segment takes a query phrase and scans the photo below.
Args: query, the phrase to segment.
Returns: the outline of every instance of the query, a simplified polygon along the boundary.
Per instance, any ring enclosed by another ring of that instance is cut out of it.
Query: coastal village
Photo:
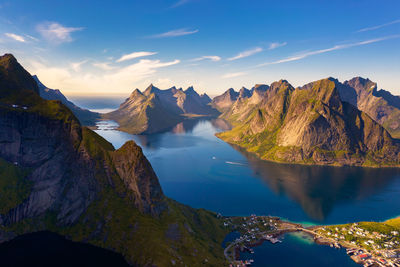
[[[315,243],[322,245],[327,245],[335,249],[340,249],[345,248],[347,254],[351,259],[357,263],[367,267],[372,266],[400,266],[400,235],[396,228],[380,223],[368,222],[358,223],[336,226],[322,226],[304,227],[300,224],[284,221],[277,217],[252,215],[248,217],[224,217],[224,226],[232,229],[239,237],[226,244],[224,252],[226,259],[229,261],[230,267],[240,267],[252,265],[255,260],[240,260],[240,252],[254,253],[253,247],[260,245],[264,242],[270,242],[274,244],[282,242],[279,237],[286,233],[291,232],[302,231],[313,236]]]
[[[382,223],[366,222],[336,226],[318,227],[314,229],[314,238],[318,244],[329,244],[335,247],[343,247],[347,249],[347,254],[356,262],[365,266],[400,266],[400,239],[399,232],[394,228]]]

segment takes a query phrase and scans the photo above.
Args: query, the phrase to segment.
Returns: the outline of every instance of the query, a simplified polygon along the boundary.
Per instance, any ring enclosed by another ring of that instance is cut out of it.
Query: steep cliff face
[[[135,134],[144,133],[153,133],[162,131],[171,128],[188,117],[193,116],[217,116],[218,112],[209,105],[211,101],[207,95],[200,96],[191,86],[186,90],[178,89],[174,87],[166,90],[161,90],[151,84],[143,93],[137,89],[120,105],[119,109],[103,116],[105,118],[115,120],[120,124],[120,129],[127,132]]]
[[[389,133],[381,126],[367,115],[349,104],[341,101],[338,89],[340,85],[337,80],[330,78],[308,84],[301,88],[294,89],[287,81],[282,80],[271,85],[264,95],[260,103],[249,109],[248,105],[236,110],[236,114],[250,114],[245,116],[237,116],[229,114],[227,118],[236,126],[233,130],[217,135],[222,139],[244,147],[248,150],[257,154],[264,159],[286,162],[295,162],[309,164],[386,166],[399,166],[399,154],[400,148],[397,140],[392,139]]]
[[[95,123],[100,117],[100,113],[92,112],[86,109],[80,108],[70,101],[64,96],[60,90],[56,89],[51,89],[44,85],[35,74],[33,78],[36,82],[38,86],[39,91],[39,95],[43,98],[49,100],[58,100],[69,108],[79,120],[83,125],[90,126],[95,125]]]
[[[379,90],[376,83],[360,77],[356,77],[348,81],[346,81],[339,87],[339,92],[342,100],[349,103],[366,113],[388,130],[393,137],[400,138],[400,97],[391,95],[393,94],[384,90]]]
[[[211,105],[216,109],[223,113],[229,109],[237,99],[239,95],[238,91],[237,93],[233,88],[230,88],[221,95],[213,98]]]
[[[214,214],[206,211],[193,209],[170,200],[164,196],[157,177],[141,150],[132,140],[117,150],[107,141],[89,129],[81,126],[78,120],[69,109],[59,101],[50,101],[42,99],[34,89],[9,79],[13,91],[4,90],[0,96],[0,173],[8,177],[1,177],[0,186],[0,194],[6,192],[9,197],[0,196],[3,201],[0,211],[0,243],[21,234],[44,230],[49,230],[63,235],[73,240],[85,242],[121,253],[132,264],[142,266],[168,266],[174,262],[179,266],[194,266],[206,262],[214,266],[225,264],[220,244],[226,232]],[[33,80],[28,73],[21,72],[22,76],[16,76],[15,81],[22,79]],[[169,235],[172,226],[176,235]]]

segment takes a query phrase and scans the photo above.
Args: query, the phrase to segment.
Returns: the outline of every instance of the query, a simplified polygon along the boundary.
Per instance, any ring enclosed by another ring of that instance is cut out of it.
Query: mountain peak
[[[369,92],[375,93],[377,90],[377,83],[373,82],[367,78],[365,78],[357,76],[348,81],[345,81],[344,84],[349,85],[349,86],[357,89],[358,90],[363,90]]]
[[[30,90],[35,92],[39,94],[38,86],[35,80],[31,76],[18,62],[15,57],[11,54],[5,54],[2,56],[0,56],[0,95],[7,95],[11,94],[25,90]]]
[[[17,64],[18,63],[16,59],[12,54],[8,53],[4,54],[4,55],[0,57],[0,65],[4,67],[14,64]]]
[[[139,95],[143,96],[141,95],[143,95],[141,91],[137,88],[131,93],[130,98],[135,97]]]
[[[248,89],[244,87],[242,87],[239,91],[239,97],[242,98],[246,98],[251,96],[251,91]]]
[[[145,88],[144,94],[148,95],[156,91],[159,91],[160,89],[156,87],[151,83],[146,89]]]

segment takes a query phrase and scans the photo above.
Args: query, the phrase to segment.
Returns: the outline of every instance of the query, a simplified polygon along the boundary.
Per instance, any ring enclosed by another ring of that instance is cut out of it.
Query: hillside
[[[203,210],[197,210],[178,203],[164,196],[157,177],[141,150],[133,141],[129,141],[117,150],[107,141],[89,129],[81,126],[79,121],[71,111],[59,101],[49,101],[40,97],[36,83],[11,54],[0,57],[0,83],[9,87],[1,87],[0,98],[0,172],[2,179],[0,183],[0,198],[2,205],[0,212],[0,243],[25,233],[47,230],[63,235],[72,240],[88,243],[120,253],[131,264],[137,266],[204,266],[222,266],[225,262],[221,244],[226,232],[216,214]]]
[[[45,86],[39,79],[36,75],[33,75],[33,78],[36,82],[38,86],[39,91],[39,95],[43,98],[49,100],[59,100],[70,109],[83,125],[87,126],[91,126],[95,125],[96,120],[100,119],[100,113],[92,112],[86,109],[83,109],[77,106],[65,97],[60,90],[56,89],[51,89]]]
[[[247,99],[241,106],[237,103],[221,116],[236,126],[230,131],[218,134],[218,137],[230,143],[238,145],[266,160],[293,163],[331,165],[382,166],[399,166],[399,154],[400,148],[399,141],[392,138],[385,129],[366,114],[348,103],[341,101],[338,88],[340,84],[337,80],[330,78],[310,83],[300,88],[295,89],[285,80],[273,83],[262,97],[261,102],[251,105]]]
[[[360,110],[363,111],[388,130],[391,135],[396,138],[400,138],[400,97],[392,95],[390,92],[383,90],[378,90],[377,83],[371,81],[360,77],[356,77],[348,81],[345,81],[342,86],[339,86],[339,92],[342,100],[347,102],[355,106]]]
[[[162,131],[170,128],[188,118],[202,116],[217,116],[218,112],[209,105],[211,100],[206,94],[200,95],[191,87],[184,90],[173,87],[169,89],[163,90],[151,85],[142,93],[139,89],[135,89],[131,94],[120,106],[117,110],[103,115],[103,118],[117,121],[120,125],[119,129],[134,134],[146,133],[148,134]]]
[[[260,99],[269,87],[268,85],[260,84],[256,84],[252,89],[248,89],[243,86],[237,93],[232,87],[219,96],[214,97],[211,103],[213,107],[223,113],[231,111],[233,105],[237,105],[233,109],[237,109],[237,106],[243,104],[246,99],[252,99],[249,101],[253,104],[258,103]],[[225,117],[229,115],[223,115],[220,117]]]

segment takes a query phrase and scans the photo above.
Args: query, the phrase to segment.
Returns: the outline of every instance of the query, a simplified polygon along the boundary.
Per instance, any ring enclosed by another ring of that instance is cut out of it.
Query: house
[[[358,256],[361,260],[365,260],[371,257],[367,254],[362,254]]]

